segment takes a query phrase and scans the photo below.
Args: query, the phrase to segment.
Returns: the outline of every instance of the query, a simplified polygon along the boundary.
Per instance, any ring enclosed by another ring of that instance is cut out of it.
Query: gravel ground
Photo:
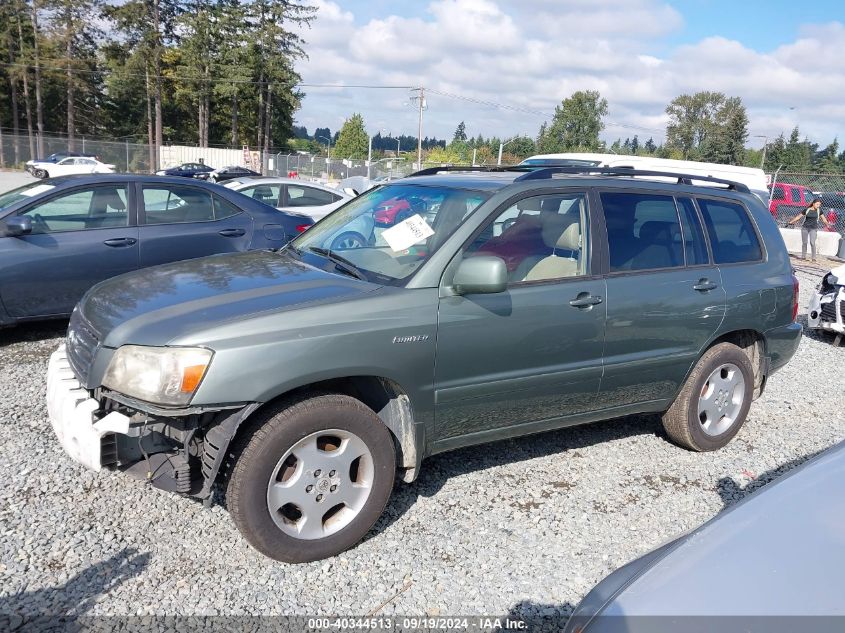
[[[200,504],[146,487],[143,483],[112,473],[93,474],[74,464],[62,453],[50,430],[43,400],[45,368],[48,356],[61,340],[64,324],[38,324],[0,332],[0,365],[7,393],[0,403],[0,470],[6,477],[0,496],[0,613],[139,614],[364,614],[378,609],[378,614],[447,615],[493,614],[532,618],[567,614],[592,586],[612,570],[670,538],[709,519],[748,492],[845,437],[845,399],[841,385],[844,348],[833,348],[829,339],[806,335],[794,360],[771,379],[766,394],[753,407],[744,429],[728,447],[716,453],[696,454],[678,448],[666,441],[656,416],[640,416],[457,451],[427,460],[416,484],[398,486],[385,515],[364,543],[332,560],[294,566],[268,561],[246,545],[221,507],[205,510]],[[800,263],[803,309],[822,269]]]

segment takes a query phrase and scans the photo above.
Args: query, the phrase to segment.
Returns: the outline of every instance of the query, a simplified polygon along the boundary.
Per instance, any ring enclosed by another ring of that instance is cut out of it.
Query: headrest
[[[580,226],[576,218],[569,214],[564,215],[556,214],[549,214],[544,220],[542,228],[542,238],[545,244],[548,248],[557,249],[580,250]]]
[[[672,222],[654,221],[649,221],[642,224],[640,228],[639,235],[640,239],[651,242],[662,241],[669,241],[672,235],[671,230],[674,225]]]
[[[115,210],[123,210],[126,208],[125,204],[117,192],[118,191],[112,189],[101,193],[99,199],[105,206]]]
[[[526,198],[517,202],[517,208],[521,211],[536,211],[538,212],[542,210],[542,204],[543,198],[535,196],[536,197],[532,197]]]

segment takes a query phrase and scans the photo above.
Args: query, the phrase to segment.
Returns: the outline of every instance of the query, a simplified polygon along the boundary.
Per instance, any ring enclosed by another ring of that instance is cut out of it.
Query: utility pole
[[[416,99],[418,102],[418,136],[417,159],[417,169],[422,169],[421,159],[422,153],[422,140],[423,118],[423,112],[426,107],[424,87],[420,87],[412,90],[418,92],[418,96],[412,98],[412,100]]]

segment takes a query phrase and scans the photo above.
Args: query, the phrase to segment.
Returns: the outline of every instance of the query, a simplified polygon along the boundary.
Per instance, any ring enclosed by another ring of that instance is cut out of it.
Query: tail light
[[[792,277],[793,285],[793,300],[792,321],[794,322],[797,318],[799,303],[799,280],[793,273]]]
[[[301,233],[307,230],[311,225],[307,224],[302,224],[300,225],[295,226],[297,233]]]

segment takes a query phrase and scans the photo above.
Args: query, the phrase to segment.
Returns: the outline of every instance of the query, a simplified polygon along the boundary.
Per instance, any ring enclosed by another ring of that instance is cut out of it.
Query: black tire
[[[263,411],[240,441],[235,453],[234,463],[226,488],[226,504],[236,526],[247,541],[261,553],[276,560],[292,563],[308,562],[333,556],[357,544],[372,527],[382,514],[392,491],[396,468],[396,457],[392,436],[378,416],[361,402],[349,396],[336,394],[306,394],[298,398],[284,401]],[[365,443],[373,458],[373,479],[368,498],[353,519],[338,531],[323,538],[307,540],[288,535],[279,528],[270,513],[267,497],[267,487],[271,479],[275,479],[279,461],[291,447],[308,436],[325,429],[340,429],[354,434]]]
[[[365,237],[356,232],[344,232],[332,240],[331,246],[331,250],[344,250],[354,248],[361,248],[367,246],[367,241]]]
[[[36,169],[33,175],[37,178],[41,179],[45,179],[49,177],[49,175],[47,171],[42,169]]]
[[[746,418],[752,399],[754,380],[754,371],[748,356],[738,347],[730,343],[720,343],[708,349],[698,361],[672,405],[662,416],[663,425],[669,437],[674,443],[694,451],[712,451],[722,448],[738,433]],[[730,364],[738,368],[744,381],[744,387],[741,406],[733,422],[721,433],[712,435],[705,432],[699,416],[699,402],[708,380],[713,372],[725,364]]]

